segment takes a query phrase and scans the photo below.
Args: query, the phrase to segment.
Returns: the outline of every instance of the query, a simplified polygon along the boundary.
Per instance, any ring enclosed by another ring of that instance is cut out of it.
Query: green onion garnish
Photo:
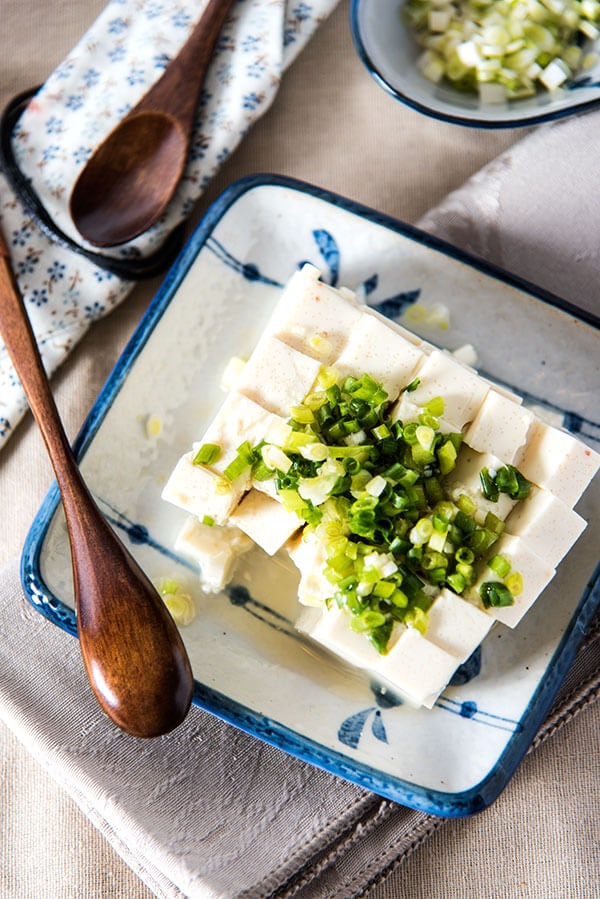
[[[482,491],[485,497],[492,502],[497,502],[500,493],[504,493],[516,500],[523,500],[529,495],[531,488],[530,482],[512,464],[500,467],[497,472],[492,472],[487,468],[483,468],[480,473],[480,479]]]
[[[238,447],[236,456],[223,471],[224,476],[231,481],[235,480],[255,463],[255,452],[247,440]]]
[[[222,451],[219,445],[211,443],[205,443],[200,446],[193,459],[193,465],[210,465],[219,459]]]
[[[505,523],[489,511],[482,526],[474,499],[463,494],[454,502],[446,489],[445,477],[457,465],[463,437],[458,433],[441,434],[439,419],[445,410],[443,397],[433,397],[418,413],[418,421],[393,421],[387,393],[370,375],[340,377],[330,368],[323,369],[312,392],[290,410],[291,418],[270,439],[253,447],[245,441],[223,474],[233,480],[250,468],[256,481],[272,478],[283,506],[302,520],[306,538],[318,541],[324,554],[323,574],[332,588],[325,605],[335,604],[349,613],[352,629],[363,634],[384,654],[396,622],[426,632],[432,588],[447,587],[460,595],[473,585]],[[485,606],[509,604],[522,587],[504,558],[496,554],[487,564],[501,580],[483,585],[481,596]],[[483,469],[481,481],[489,496],[506,492],[517,497],[525,494],[529,483],[510,465],[495,472]],[[419,382],[417,377],[405,390],[415,390]]]
[[[487,563],[488,567],[497,574],[500,578],[504,579],[509,573],[511,569],[511,564],[506,558],[496,553]]]
[[[485,608],[510,606],[514,604],[514,596],[505,584],[494,581],[490,582],[484,582],[479,589],[480,596]]]

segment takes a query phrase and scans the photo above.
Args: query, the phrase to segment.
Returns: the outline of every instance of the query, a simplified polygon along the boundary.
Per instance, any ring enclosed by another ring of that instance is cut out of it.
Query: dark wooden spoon
[[[189,710],[193,689],[191,666],[177,628],[155,588],[117,537],[97,507],[81,475],[59,417],[28,317],[12,271],[6,243],[0,231],[0,330],[42,435],[53,466],[63,502],[71,548],[77,621],[81,650],[89,681],[102,710],[123,730],[137,737],[154,737],[168,732],[181,723]]]
[[[114,246],[131,240],[148,229],[160,216],[172,197],[184,170],[199,94],[216,41],[233,0],[209,0],[207,7],[179,54],[172,60],[159,80],[133,109],[112,131],[87,162],[76,182],[70,198],[70,212],[74,223],[81,235],[91,244],[102,247]]]

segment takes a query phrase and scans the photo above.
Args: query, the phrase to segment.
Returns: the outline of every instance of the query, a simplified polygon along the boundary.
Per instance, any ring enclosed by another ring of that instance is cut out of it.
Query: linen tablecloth
[[[275,105],[217,177],[198,211],[236,176],[260,169],[280,171],[317,183],[413,222],[488,160],[513,144],[523,134],[464,131],[427,120],[395,104],[374,86],[353,55],[347,28],[347,3],[343,3],[287,74]],[[598,874],[598,704],[594,705],[530,756],[492,809],[474,819],[446,824],[386,878],[388,863],[393,865],[393,833],[385,829],[387,809],[367,825],[382,838],[379,844],[357,833],[336,867],[315,883],[313,896],[354,895],[380,870],[384,880],[369,893],[378,897],[559,896],[592,896]],[[149,889],[135,878],[42,771],[56,760],[56,741],[32,761],[3,730],[2,809],[3,895],[14,897],[149,897]],[[73,434],[152,293],[154,284],[136,289],[124,305],[94,328],[55,380],[59,404]],[[14,557],[50,478],[38,436],[27,420],[3,451],[0,472],[1,504],[6,511],[8,538],[3,541],[3,561]],[[469,238],[470,186],[450,198],[438,216],[428,215],[423,222],[448,234],[461,222],[454,239]],[[64,38],[63,53],[78,38],[83,21],[69,22],[75,7],[67,2],[51,13],[74,30]],[[137,869],[158,896],[173,887],[160,882],[160,852],[151,857],[158,870]],[[41,12],[22,2],[8,10],[27,38],[32,16]],[[233,731],[231,738],[241,753],[276,764],[271,750],[255,748]],[[102,811],[110,813],[110,794],[103,809],[85,807],[85,795],[71,782],[72,792],[100,828],[104,828]],[[16,90],[36,81],[25,66],[0,83]],[[47,625],[25,607],[23,614],[42,642]],[[415,819],[415,846],[439,822]],[[411,815],[396,808],[396,833],[405,835]],[[19,608],[13,568],[5,573],[3,582]],[[48,49],[46,70],[36,73],[39,81],[63,56]],[[118,845],[116,833],[103,830],[135,868],[130,846]],[[573,711],[592,697],[575,692],[569,703]],[[503,182],[496,180],[495,209],[503,208]],[[500,262],[507,265],[513,258],[502,240]],[[35,32],[28,37],[32,49],[43,43]],[[469,248],[486,255],[490,247],[478,243]],[[46,714],[53,717],[53,698],[47,697]],[[16,711],[12,726],[27,720]],[[333,97],[339,105],[335,116],[330,114]],[[1,65],[7,66],[11,53],[4,52]],[[339,784],[338,803],[348,786]],[[594,305],[593,278],[588,300]],[[102,4],[90,9],[89,22]],[[95,728],[94,710],[88,724]],[[312,859],[313,873],[320,859]]]

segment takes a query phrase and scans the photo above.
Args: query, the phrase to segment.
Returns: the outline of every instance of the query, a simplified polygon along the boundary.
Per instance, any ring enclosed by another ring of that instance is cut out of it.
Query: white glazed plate
[[[436,84],[427,79],[418,69],[417,60],[421,52],[408,26],[404,23],[400,10],[406,0],[352,0],[351,13],[351,25],[354,42],[359,56],[376,81],[396,99],[427,115],[458,124],[487,128],[530,126],[592,109],[600,104],[600,61],[591,69],[578,73],[563,86],[552,92],[541,91],[533,97],[498,103],[484,103],[474,94],[459,90],[443,82]]]
[[[470,341],[478,350],[480,370],[522,394],[527,402],[597,447],[600,437],[595,399],[599,382],[596,322],[557,300],[412,228],[316,188],[277,177],[257,176],[233,184],[209,211],[173,267],[94,406],[77,442],[82,471],[103,511],[153,580],[171,576],[189,586],[199,611],[193,623],[182,631],[196,678],[194,702],[223,719],[299,757],[393,800],[443,816],[469,815],[490,804],[506,784],[549,709],[587,627],[600,604],[597,564],[600,494],[598,481],[587,492],[577,510],[592,523],[560,568],[555,579],[515,631],[497,625],[431,710],[415,710],[384,691],[363,672],[354,671],[300,637],[294,629],[297,576],[291,562],[253,550],[240,561],[232,585],[220,595],[203,595],[194,569],[171,550],[185,514],[160,499],[161,488],[180,455],[199,437],[225,396],[218,385],[230,356],[250,353],[285,283],[305,260],[315,264],[329,283],[361,289],[370,305],[413,326],[423,337],[453,349]],[[56,488],[48,494],[27,538],[22,565],[23,582],[33,605],[60,628],[76,633],[67,535]],[[413,324],[419,307],[448,306],[451,326],[446,330]],[[163,424],[160,434],[149,437],[149,417]]]

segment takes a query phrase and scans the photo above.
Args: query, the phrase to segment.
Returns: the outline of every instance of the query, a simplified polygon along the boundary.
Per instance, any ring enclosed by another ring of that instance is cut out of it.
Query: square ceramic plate
[[[171,550],[185,514],[160,499],[161,488],[180,455],[199,437],[225,396],[218,385],[227,360],[251,352],[288,277],[306,260],[318,266],[329,283],[358,288],[372,306],[403,321],[427,339],[454,349],[468,342],[477,347],[480,371],[521,393],[527,402],[596,445],[600,438],[596,401],[599,380],[596,323],[579,318],[573,309],[405,225],[313,187],[279,178],[257,176],[234,184],[210,210],[173,267],[92,410],[77,443],[82,470],[102,509],[153,580],[171,576],[186,583],[196,598],[198,615],[183,634],[196,677],[195,702],[223,719],[299,757],[405,805],[448,816],[468,815],[490,804],[506,784],[548,710],[600,600],[597,566],[599,483],[590,488],[577,509],[592,522],[547,589],[515,632],[497,625],[430,711],[413,709],[386,693],[364,673],[353,670],[300,637],[294,630],[297,576],[289,561],[253,550],[240,561],[232,585],[220,595],[203,595],[194,569]],[[57,625],[75,634],[69,554],[65,525],[56,490],[51,489],[33,525],[23,555],[23,582],[34,606]],[[449,310],[449,328],[419,325],[419,314],[441,303]],[[151,416],[163,425],[158,435],[146,427]]]

